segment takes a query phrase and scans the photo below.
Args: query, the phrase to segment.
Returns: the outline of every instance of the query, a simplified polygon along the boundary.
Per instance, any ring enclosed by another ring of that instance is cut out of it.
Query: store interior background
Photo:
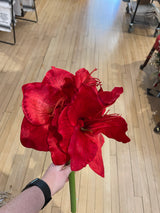
[[[51,162],[50,154],[25,148],[20,144],[20,131],[23,114],[21,105],[22,101],[22,85],[26,83],[41,81],[48,70],[53,66],[67,70],[74,74],[79,69],[84,67],[91,72],[95,68],[99,69],[93,75],[101,80],[104,90],[111,90],[115,87],[120,86],[124,87],[124,92],[113,106],[108,108],[110,113],[117,113],[123,116],[129,125],[127,135],[131,138],[131,142],[127,144],[120,143],[105,137],[105,143],[102,150],[105,169],[105,178],[99,177],[88,167],[76,173],[77,213],[160,213],[160,135],[153,131],[156,124],[160,119],[160,99],[147,95],[146,88],[152,88],[154,67],[149,63],[143,71],[138,68],[144,62],[155,41],[154,32],[155,27],[142,24],[135,24],[132,32],[128,34],[128,29],[131,18],[126,12],[127,3],[120,0],[36,0],[36,5],[38,16],[38,23],[34,23],[18,20],[15,27],[16,33],[16,45],[11,45],[0,43],[0,192],[11,192],[11,197],[17,195],[28,182],[36,177],[40,177]],[[52,200],[42,212],[47,213],[70,213],[70,205],[68,182],[64,188],[54,196]],[[0,32],[0,40],[12,40],[12,33]],[[28,12],[24,17],[34,19],[34,12]]]

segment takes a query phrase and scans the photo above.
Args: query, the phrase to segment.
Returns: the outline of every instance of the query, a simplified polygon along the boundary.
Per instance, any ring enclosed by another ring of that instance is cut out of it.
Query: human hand
[[[51,195],[53,195],[57,192],[62,188],[63,188],[63,187],[68,179],[68,177],[71,171],[70,165],[66,166],[62,165],[61,166],[57,166],[52,163],[48,168],[43,177],[42,176],[42,180],[44,180],[48,185],[51,191]]]

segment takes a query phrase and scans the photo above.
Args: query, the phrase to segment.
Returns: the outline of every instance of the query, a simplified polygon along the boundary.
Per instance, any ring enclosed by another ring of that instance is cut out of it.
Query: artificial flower
[[[102,134],[121,142],[129,142],[129,138],[125,134],[127,130],[127,125],[124,119],[120,116],[116,114],[111,114],[105,113],[107,107],[108,107],[114,103],[123,91],[123,87],[116,87],[111,91],[103,91],[100,80],[91,76],[94,71],[90,73],[84,68],[78,70],[74,75],[64,70],[53,67],[47,72],[42,82],[36,83],[31,83],[27,84],[22,87],[23,95],[22,108],[23,106],[24,117],[21,129],[21,141],[24,146],[38,150],[51,152],[52,161],[57,165],[68,163],[70,161],[72,170],[75,171],[80,170],[88,164],[95,172],[103,177],[104,175],[104,169],[101,150],[104,140]]]

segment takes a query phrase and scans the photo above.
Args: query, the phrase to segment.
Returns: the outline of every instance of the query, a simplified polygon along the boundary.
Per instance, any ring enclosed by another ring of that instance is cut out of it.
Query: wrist
[[[38,178],[35,179],[26,185],[26,187],[21,191],[23,191],[33,186],[35,186],[39,188],[42,192],[44,196],[45,200],[45,202],[42,208],[43,209],[48,203],[52,198],[51,197],[51,192],[50,188],[47,183],[43,180]]]
[[[52,197],[55,193],[55,191],[54,191],[52,182],[46,177],[42,177],[41,179],[47,184],[50,190],[51,194]]]

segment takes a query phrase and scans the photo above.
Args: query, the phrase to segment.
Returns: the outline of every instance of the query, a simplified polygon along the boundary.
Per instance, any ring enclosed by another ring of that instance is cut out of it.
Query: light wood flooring
[[[24,83],[40,81],[51,66],[62,68],[74,73],[80,68],[84,67],[90,71],[98,67],[98,71],[94,74],[102,81],[104,90],[111,90],[116,86],[123,86],[124,92],[114,105],[110,107],[110,112],[115,112],[122,115],[128,121],[128,135],[131,139],[131,143],[123,144],[107,138],[103,148],[103,156],[105,167],[105,179],[98,176],[88,167],[76,173],[77,213],[160,213],[160,135],[154,133],[153,129],[160,118],[160,99],[152,97],[146,95],[146,88],[152,85],[151,65],[148,65],[143,71],[139,70],[139,66],[143,63],[155,40],[153,36],[154,28],[142,25],[134,25],[134,29],[132,33],[127,33],[128,29],[130,18],[126,13],[126,4],[120,0],[36,0],[39,21],[37,24],[23,21],[18,21],[16,25],[16,32],[17,42],[15,46],[12,46],[0,43],[0,191],[9,191],[14,196],[19,193],[24,186],[31,180],[41,176],[51,161],[50,154],[27,149],[22,146],[19,139],[21,122],[22,122],[23,114],[21,106],[22,96],[21,88]],[[62,191],[56,194],[50,203],[42,212],[47,213],[70,213],[70,207],[68,182]],[[12,34],[8,33],[0,32],[0,39],[4,39],[8,40],[12,38]],[[34,13],[27,12],[26,17],[34,19]]]

